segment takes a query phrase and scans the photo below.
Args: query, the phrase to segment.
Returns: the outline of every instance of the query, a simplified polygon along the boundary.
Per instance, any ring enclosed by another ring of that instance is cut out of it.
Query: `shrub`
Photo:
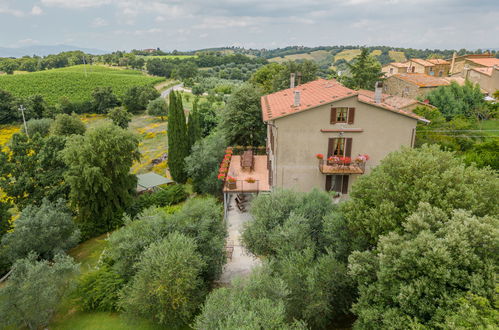
[[[53,124],[54,120],[49,118],[45,118],[41,119],[31,119],[26,123],[27,125],[28,133],[30,136],[34,136],[35,134],[39,134],[43,137],[47,136],[50,132],[51,125]]]
[[[31,329],[37,329],[47,325],[65,292],[67,292],[71,283],[71,276],[77,271],[78,267],[70,257],[62,255],[55,255],[53,264],[46,261],[36,261],[36,254],[31,254],[25,259],[20,259],[14,264],[12,273],[9,279],[4,286],[0,288],[0,327],[4,329],[7,328],[20,328],[27,327]]]
[[[121,294],[120,306],[126,313],[154,319],[158,323],[172,327],[189,324],[203,297],[203,284],[200,274],[204,264],[201,257],[196,251],[196,244],[194,239],[179,233],[172,233],[162,240],[151,245],[144,253],[139,263],[137,273],[130,284],[125,287]]]
[[[75,293],[78,304],[83,311],[107,311],[111,312],[117,310],[117,305],[119,296],[119,292],[125,283],[124,279],[116,272],[112,270],[109,266],[105,265],[96,270],[84,274],[79,280]]]
[[[147,106],[147,111],[148,115],[153,116],[157,116],[161,117],[161,120],[163,120],[163,117],[168,116],[168,106],[164,98],[160,97],[150,101],[149,102]]]
[[[168,206],[179,203],[187,199],[188,195],[185,189],[184,185],[177,184],[175,185],[171,185],[164,188],[152,194],[152,200],[154,205],[163,207]]]
[[[304,324],[296,322],[291,324],[286,321],[286,317],[285,302],[289,294],[285,284],[282,280],[273,277],[267,272],[260,270],[255,270],[248,279],[240,280],[235,282],[233,287],[216,289],[208,296],[200,314],[196,317],[194,328],[206,330],[225,329],[305,329]]]
[[[79,241],[80,233],[76,227],[72,220],[71,214],[66,207],[65,203],[62,199],[54,203],[44,200],[39,207],[30,205],[23,209],[21,216],[14,222],[14,230],[5,234],[2,239],[2,243],[10,260],[14,261],[18,259],[27,257],[30,252],[33,252],[42,258],[51,260],[57,253],[65,251],[76,245]]]
[[[129,124],[132,120],[132,116],[127,110],[122,107],[117,107],[109,111],[108,116],[112,121],[115,125],[124,129],[127,129]]]
[[[85,124],[74,114],[73,115],[63,114],[57,115],[53,124],[52,125],[51,130],[52,134],[58,135],[62,135],[66,136],[75,134],[79,135],[83,135],[86,130]]]

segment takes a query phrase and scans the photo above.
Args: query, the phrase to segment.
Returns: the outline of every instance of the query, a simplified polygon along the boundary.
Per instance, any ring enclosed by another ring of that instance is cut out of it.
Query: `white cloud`
[[[2,5],[0,2],[0,14],[4,14],[11,15],[17,17],[22,17],[25,15],[24,12],[23,12],[19,10],[9,8],[7,5]]]
[[[157,16],[155,19],[156,22],[162,22],[166,20],[165,17],[161,16]]]
[[[36,5],[32,7],[31,11],[31,15],[36,16],[43,14],[43,10],[38,6]]]
[[[91,26],[94,27],[102,27],[107,26],[109,25],[108,21],[100,17],[96,17],[91,23]]]
[[[25,46],[30,45],[38,44],[39,42],[40,41],[29,38],[27,38],[25,39],[20,40],[16,43],[19,45]]]
[[[41,0],[41,4],[48,6],[60,7],[71,8],[81,8],[98,7],[112,2],[112,0]]]

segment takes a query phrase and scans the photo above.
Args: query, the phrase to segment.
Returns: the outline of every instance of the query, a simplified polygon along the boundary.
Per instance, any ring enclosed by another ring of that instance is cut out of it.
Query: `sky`
[[[314,46],[325,45],[382,45],[398,47],[453,49],[499,48],[499,0],[0,0],[0,47],[15,47],[64,44],[104,50],[158,48],[165,50],[190,50],[226,46],[239,46],[249,48],[274,48],[292,45]]]

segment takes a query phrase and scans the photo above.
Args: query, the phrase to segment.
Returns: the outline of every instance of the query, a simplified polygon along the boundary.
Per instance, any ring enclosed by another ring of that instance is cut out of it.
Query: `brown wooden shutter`
[[[331,175],[327,175],[326,178],[325,189],[326,191],[330,191],[331,189],[332,181],[332,177]]]
[[[352,138],[346,138],[345,141],[345,156],[347,157],[351,157],[352,142]]]
[[[349,108],[348,117],[348,124],[352,124],[354,123],[355,109],[356,108]]]
[[[342,181],[342,185],[341,192],[343,194],[348,194],[348,187],[349,179],[349,175],[343,175]]]
[[[331,124],[335,124],[337,121],[337,108],[331,108],[331,115],[330,122]]]
[[[334,147],[336,138],[329,138],[328,145],[327,158],[328,158],[333,155],[334,151]]]

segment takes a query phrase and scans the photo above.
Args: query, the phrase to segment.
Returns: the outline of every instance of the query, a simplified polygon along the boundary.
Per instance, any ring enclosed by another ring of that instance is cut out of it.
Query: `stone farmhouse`
[[[441,86],[449,85],[450,83],[448,79],[433,76],[423,73],[398,73],[400,74],[395,74],[387,78],[384,82],[383,91],[388,94],[402,97],[415,99],[416,98],[424,98],[427,93]]]
[[[407,62],[392,62],[382,67],[382,72],[384,73],[386,77],[388,77],[394,74],[401,73],[406,73],[410,64]]]
[[[383,94],[381,83],[377,84],[375,92],[363,90],[357,91],[348,88],[333,80],[318,79],[314,81],[261,97],[261,103],[263,120],[267,125],[267,164],[270,189],[285,188],[306,191],[316,188],[332,191],[345,195],[349,193],[352,184],[360,176],[371,171],[388,154],[405,146],[411,147],[414,143],[416,125],[418,121],[429,122],[411,111],[417,106],[429,106],[412,99]]]

